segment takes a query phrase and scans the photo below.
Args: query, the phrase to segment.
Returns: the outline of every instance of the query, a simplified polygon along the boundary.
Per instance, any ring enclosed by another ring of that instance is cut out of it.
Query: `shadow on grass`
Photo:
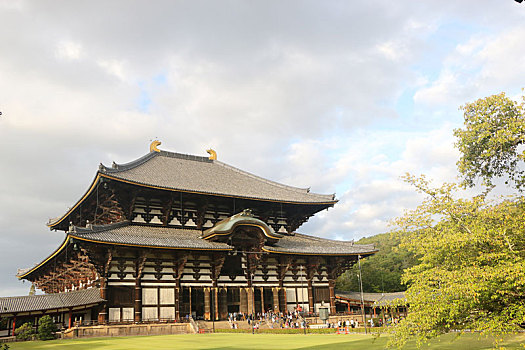
[[[104,340],[96,341],[92,340],[84,343],[80,341],[74,340],[57,340],[53,341],[46,341],[44,342],[40,341],[24,342],[8,344],[12,350],[35,349],[35,350],[42,349],[56,349],[60,350],[64,349],[77,349],[82,350],[107,348],[108,344]]]

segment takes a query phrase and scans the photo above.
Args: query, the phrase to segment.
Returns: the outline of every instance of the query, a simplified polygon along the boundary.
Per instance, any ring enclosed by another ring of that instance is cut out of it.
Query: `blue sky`
[[[458,107],[467,102],[503,91],[516,99],[521,93],[525,75],[525,5],[510,0],[420,1],[227,1],[127,1],[76,3],[69,2],[0,0],[0,109],[3,114],[0,119],[0,296],[26,294],[30,286],[15,279],[16,268],[30,267],[52,252],[63,239],[64,232],[50,232],[44,224],[49,217],[60,216],[83,194],[95,174],[98,164],[124,163],[146,154],[151,139],[160,139],[164,150],[201,155],[210,147],[217,151],[219,160],[270,179],[322,193],[335,193],[340,201],[333,209],[320,213],[299,229],[303,233],[348,240],[388,231],[388,222],[419,203],[421,197],[399,179],[404,173],[425,174],[438,183],[457,179],[453,129],[461,126],[462,116]]]

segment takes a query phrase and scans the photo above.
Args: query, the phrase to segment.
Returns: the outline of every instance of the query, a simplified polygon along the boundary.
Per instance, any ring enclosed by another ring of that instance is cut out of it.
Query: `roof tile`
[[[6,314],[24,312],[57,309],[94,304],[96,304],[104,301],[104,299],[100,298],[100,288],[91,288],[88,289],[63,293],[59,293],[28,296],[6,297],[0,298],[0,314]]]
[[[241,170],[216,160],[211,160],[207,158],[163,151],[159,152],[152,152],[130,163],[121,165],[116,164],[112,167],[100,166],[100,172],[109,176],[139,184],[164,188],[208,194],[213,194],[255,199],[271,200],[298,203],[335,203],[336,201],[333,194],[320,194],[310,193],[309,189],[289,186],[274,182]]]
[[[170,227],[160,227],[132,225],[126,222],[117,224],[96,226],[92,229],[76,228],[75,232],[68,233],[73,237],[104,243],[128,245],[133,245],[171,248],[203,250],[207,249],[228,250],[235,248],[227,244],[202,239],[202,230],[183,229]],[[273,245],[267,245],[263,247],[267,252],[298,254],[343,255],[354,255],[358,254],[369,255],[377,251],[373,245],[358,245],[350,241],[339,241],[316,237],[297,233],[292,236],[285,236]]]

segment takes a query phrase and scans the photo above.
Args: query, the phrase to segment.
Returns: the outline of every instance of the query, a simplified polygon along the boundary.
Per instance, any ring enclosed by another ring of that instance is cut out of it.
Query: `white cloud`
[[[59,42],[56,49],[56,53],[58,57],[62,59],[73,60],[77,60],[81,58],[83,54],[83,49],[81,44],[76,42],[67,40],[68,41],[63,41]]]
[[[24,10],[27,6],[27,1],[23,0],[0,0],[0,9],[5,10],[15,10],[19,11]]]
[[[401,59],[406,54],[405,50],[407,48],[403,47],[402,43],[394,41],[388,41],[377,46],[377,49],[389,59],[395,61],[397,61]]]
[[[439,76],[414,94],[414,98],[416,102],[430,105],[435,107],[447,103],[458,106],[470,100],[505,91],[514,93],[523,87],[523,77],[525,73],[525,66],[519,63],[525,55],[525,44],[523,37],[525,26],[521,25],[509,29],[496,35],[491,33],[483,35],[476,34],[469,38],[466,42],[458,44],[453,52],[448,55],[444,61]]]
[[[107,60],[97,60],[98,65],[102,68],[109,74],[114,76],[118,78],[123,82],[127,82],[130,80],[129,73],[126,72],[125,64],[124,60],[111,59]]]
[[[442,128],[425,132],[418,131],[412,132],[395,131],[383,132],[372,132],[366,135],[360,135],[340,145],[341,149],[348,150],[335,162],[334,167],[345,170],[341,171],[342,176],[352,180],[346,186],[349,190],[339,195],[340,202],[333,208],[313,218],[299,230],[303,232],[309,232],[329,237],[334,235],[342,239],[358,238],[388,231],[390,220],[401,215],[407,209],[414,208],[421,200],[422,196],[402,181],[401,176],[408,172],[417,176],[423,174],[434,180],[436,184],[455,181],[457,172],[454,165],[458,155],[453,145],[454,141],[452,134],[453,125],[446,124]],[[318,182],[333,181],[333,167],[326,167],[323,174],[318,174]],[[392,148],[401,150],[397,155],[391,153]],[[337,184],[345,180],[336,178]],[[301,172],[300,166],[297,172]]]

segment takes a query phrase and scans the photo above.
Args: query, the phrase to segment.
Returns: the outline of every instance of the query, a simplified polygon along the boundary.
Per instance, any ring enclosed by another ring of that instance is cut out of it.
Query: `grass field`
[[[192,334],[190,335],[177,335],[101,338],[91,338],[71,340],[40,341],[17,343],[10,343],[10,349],[51,349],[55,350],[68,349],[194,349],[341,349],[364,350],[384,349],[387,342],[385,335],[375,340],[372,336],[360,335],[323,335],[255,334]],[[447,335],[431,342],[430,346],[424,346],[423,349],[456,349],[460,350],[483,349],[492,349],[491,339],[480,338],[473,334],[468,334],[455,339],[455,335]],[[504,345],[512,349],[525,348],[520,344],[525,344],[525,333],[507,339]],[[410,344],[404,349],[416,349],[415,344]]]

